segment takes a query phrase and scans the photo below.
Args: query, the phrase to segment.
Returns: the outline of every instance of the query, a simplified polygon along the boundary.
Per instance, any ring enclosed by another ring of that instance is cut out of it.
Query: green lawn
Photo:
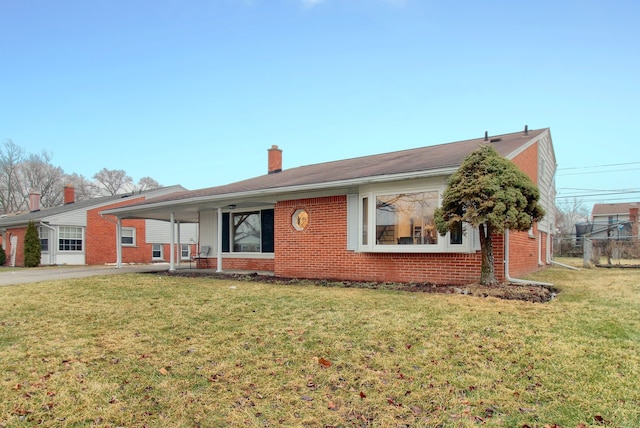
[[[299,285],[280,285],[137,274],[117,275],[0,288],[0,427],[29,426],[96,426],[115,427],[322,426],[431,427],[502,426],[517,427],[640,426],[640,270],[595,269],[576,271],[554,267],[531,277],[558,285],[558,298],[546,305],[466,296]]]

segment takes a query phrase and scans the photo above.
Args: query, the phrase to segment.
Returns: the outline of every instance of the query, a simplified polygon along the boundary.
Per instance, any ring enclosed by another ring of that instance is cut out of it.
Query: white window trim
[[[55,244],[57,249],[57,253],[64,254],[82,254],[85,252],[86,246],[85,232],[85,228],[81,226],[59,226],[57,232],[57,238]],[[64,250],[60,249],[60,241],[64,239],[78,239],[76,238],[62,238],[62,229],[81,229],[81,234],[82,250]]]
[[[38,229],[38,234],[40,245],[42,245],[42,240],[45,239],[47,240],[47,248],[48,249],[44,250],[41,249],[41,253],[46,254],[50,253],[51,245],[51,241],[50,230],[47,228],[43,226],[39,226]]]
[[[364,186],[360,188],[357,203],[358,220],[357,224],[358,230],[357,251],[361,252],[382,253],[471,253],[476,251],[474,243],[474,232],[469,224],[463,223],[463,235],[462,244],[451,244],[449,232],[444,236],[438,235],[438,243],[427,245],[380,245],[376,243],[376,197],[386,195],[404,193],[429,192],[437,191],[438,197],[437,205],[441,207],[442,194],[446,188],[445,184],[432,180],[427,180],[417,184],[388,184]],[[369,226],[367,233],[368,241],[367,245],[362,244],[362,235],[363,225],[362,206],[364,198],[368,198],[368,215],[367,222]]]
[[[121,240],[124,236],[124,232],[127,231],[131,231],[132,233],[133,242],[130,244],[121,243],[123,247],[135,247],[137,242],[136,237],[136,228],[134,227],[122,227],[122,233]]]
[[[179,248],[180,250],[180,254],[181,260],[190,260],[191,254],[191,245],[189,244],[180,244]],[[187,247],[187,254],[185,257],[183,254],[183,247]]]
[[[152,260],[164,260],[164,246],[163,244],[153,243],[152,246]],[[160,246],[160,255],[159,257],[155,257],[153,256],[154,250],[154,246],[156,245]]]
[[[256,209],[243,209],[229,210],[229,252],[224,254],[257,255],[263,254],[262,251],[262,208],[258,208]],[[259,239],[261,251],[254,252],[248,251],[234,251],[235,243],[235,237],[233,221],[236,214],[257,214],[260,222],[260,235]]]

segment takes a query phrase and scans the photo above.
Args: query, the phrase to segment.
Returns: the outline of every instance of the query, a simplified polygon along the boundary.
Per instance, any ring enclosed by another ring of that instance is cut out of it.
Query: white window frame
[[[59,253],[83,253],[85,248],[85,239],[84,228],[79,226],[59,226],[58,231],[58,238],[56,243]],[[69,250],[60,248],[60,241],[67,239],[76,241],[80,241],[80,245],[81,249],[77,250],[78,249]],[[71,232],[71,229],[75,229],[75,232],[80,231],[80,237],[73,237],[65,236],[67,232]]]
[[[121,245],[124,247],[132,247],[136,246],[136,228],[134,227],[122,227],[121,232]],[[126,236],[124,235],[129,232],[131,232],[132,243],[124,243],[123,240]]]
[[[41,249],[41,253],[49,253],[51,243],[49,229],[43,226],[39,226],[38,229],[38,233]],[[42,248],[43,242],[45,239],[47,244],[46,249]]]
[[[181,260],[190,260],[191,254],[191,245],[189,244],[180,244],[180,250]],[[186,250],[186,256],[185,253],[185,248]]]
[[[229,253],[242,254],[262,254],[262,209],[257,209],[255,210],[237,210],[229,212]],[[259,241],[259,251],[241,251],[243,250],[236,251],[235,248],[236,244],[236,240],[234,224],[234,218],[239,215],[257,215],[260,229]]]
[[[462,244],[451,244],[450,232],[443,236],[438,236],[438,244],[408,244],[404,245],[376,244],[376,201],[378,196],[426,192],[437,192],[438,197],[437,206],[441,206],[442,200],[442,194],[447,187],[442,180],[426,179],[416,183],[392,183],[364,186],[359,189],[357,204],[358,219],[357,223],[358,231],[357,251],[364,252],[387,253],[471,253],[476,251],[473,234],[469,225],[463,222]],[[363,232],[364,225],[363,204],[367,199],[367,244],[363,243]]]
[[[164,260],[164,245],[162,244],[161,244],[156,243],[152,244],[152,260]],[[153,255],[156,250],[156,246],[158,246],[160,255],[159,257],[154,257],[154,255]]]

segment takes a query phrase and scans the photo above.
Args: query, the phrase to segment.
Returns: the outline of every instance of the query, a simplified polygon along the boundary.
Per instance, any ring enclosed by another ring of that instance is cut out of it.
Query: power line
[[[602,171],[576,172],[578,173],[568,173],[558,174],[558,176],[569,176],[593,174],[610,173],[618,172],[631,171],[635,171],[640,170],[640,168],[631,168],[627,169],[621,169]]]
[[[640,189],[633,188],[635,189],[627,189],[605,190],[591,189],[590,192],[598,192],[596,193],[578,193],[561,196],[559,195],[563,192],[558,192],[558,197],[573,197],[590,196],[594,196],[624,194],[631,194],[640,193]],[[581,190],[579,189],[573,189],[576,190]]]
[[[609,164],[597,165],[589,166],[573,167],[559,168],[557,169],[558,171],[569,170],[579,169],[596,168],[606,167],[619,166],[633,165],[640,164],[640,162],[631,162],[627,163]]]

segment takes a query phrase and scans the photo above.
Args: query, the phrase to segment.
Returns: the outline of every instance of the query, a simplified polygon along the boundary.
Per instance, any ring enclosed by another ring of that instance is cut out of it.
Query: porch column
[[[178,219],[176,223],[177,225],[177,255],[176,262],[177,266],[180,266],[182,253],[181,250],[181,245],[180,228],[181,224],[179,220]]]
[[[222,209],[220,206],[217,211],[217,267],[216,272],[222,272],[222,249],[223,237],[222,226],[223,220]]]
[[[170,260],[169,271],[174,271],[175,269],[174,261],[175,255],[175,213],[171,211],[170,220],[171,231],[170,236]]]
[[[117,239],[116,246],[117,251],[116,262],[116,268],[121,269],[122,267],[122,238],[121,240],[122,234],[122,221],[120,217],[117,217],[116,226],[116,241]]]

